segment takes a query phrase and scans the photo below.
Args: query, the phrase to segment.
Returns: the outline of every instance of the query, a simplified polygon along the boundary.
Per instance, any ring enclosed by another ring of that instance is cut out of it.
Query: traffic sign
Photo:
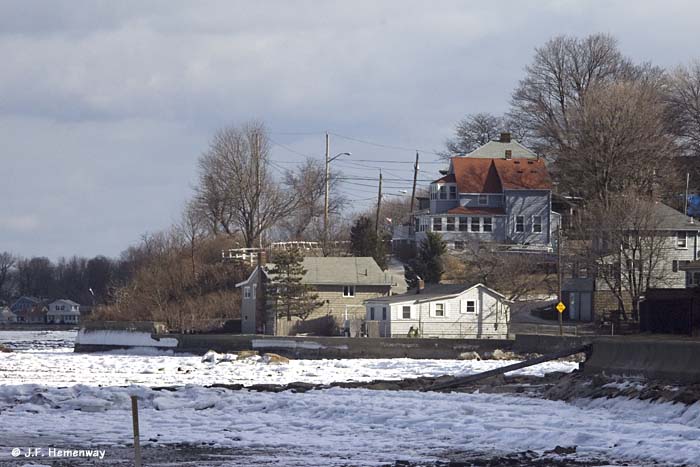
[[[560,313],[562,313],[565,311],[566,307],[562,302],[559,302],[556,306],[556,310]]]

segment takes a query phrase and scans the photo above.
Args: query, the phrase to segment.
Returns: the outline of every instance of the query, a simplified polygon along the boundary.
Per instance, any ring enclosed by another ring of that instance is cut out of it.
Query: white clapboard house
[[[404,294],[374,298],[365,301],[366,321],[378,321],[379,333],[380,337],[402,337],[417,336],[421,337],[507,339],[511,302],[501,294],[479,283],[471,285],[456,284],[429,286],[420,290],[413,289]]]

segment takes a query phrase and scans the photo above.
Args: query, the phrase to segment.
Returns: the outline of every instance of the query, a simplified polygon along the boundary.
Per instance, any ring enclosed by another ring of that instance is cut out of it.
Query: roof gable
[[[470,158],[451,158],[450,169],[454,176],[460,193],[502,193],[502,186],[492,159],[471,159]]]
[[[511,151],[511,158],[517,158],[536,159],[537,155],[532,151],[517,141],[511,139],[509,142],[495,141],[490,141],[466,155],[467,158],[480,158],[493,159],[497,158],[504,159],[506,158],[506,151]]]

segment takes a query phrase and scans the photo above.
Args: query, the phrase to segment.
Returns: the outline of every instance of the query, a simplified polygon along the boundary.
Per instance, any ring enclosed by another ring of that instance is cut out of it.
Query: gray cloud
[[[196,160],[216,128],[251,118],[263,119],[275,132],[313,132],[317,135],[272,135],[277,140],[299,152],[321,155],[324,129],[358,138],[431,150],[439,148],[458,118],[468,112],[507,110],[510,93],[536,48],[553,35],[610,32],[618,37],[623,51],[636,59],[671,67],[692,58],[699,36],[695,23],[700,7],[693,1],[598,2],[552,1],[451,2],[397,1],[373,2],[264,2],[108,1],[4,2],[0,5],[0,55],[4,58],[0,79],[0,162],[6,177],[0,185],[0,250],[9,249],[25,255],[117,254],[143,232],[165,228],[176,216],[196,176]],[[369,159],[410,159],[413,155],[335,138],[332,145]],[[299,156],[277,146],[274,158],[283,161],[298,161]],[[346,186],[343,190],[359,199],[368,197],[372,189]],[[343,162],[347,173],[362,173],[362,169]]]

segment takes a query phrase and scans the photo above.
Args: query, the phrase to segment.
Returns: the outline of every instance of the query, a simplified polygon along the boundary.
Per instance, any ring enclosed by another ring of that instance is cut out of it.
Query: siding
[[[505,192],[505,200],[507,219],[507,223],[506,227],[507,231],[506,237],[516,243],[523,244],[549,244],[551,223],[550,215],[551,211],[550,195],[550,191],[536,191],[538,190],[518,191],[509,190]],[[533,216],[541,216],[542,224],[542,233],[536,233],[532,232],[533,224],[532,220]],[[523,216],[525,221],[524,232],[516,232],[515,220],[516,216]]]
[[[366,319],[370,319],[370,308],[375,306],[375,321],[379,321],[380,335],[389,335],[393,337],[406,337],[412,327],[419,328],[421,337],[462,338],[486,338],[503,339],[508,338],[509,306],[498,297],[490,292],[484,287],[480,286],[469,290],[458,296],[447,300],[435,300],[423,303],[415,303],[411,301],[390,304],[390,316],[389,323],[382,322],[381,317],[382,302],[374,302],[366,304]],[[472,300],[477,303],[477,312],[465,312],[466,300]],[[435,303],[443,303],[445,308],[444,317],[435,316]],[[402,315],[404,306],[411,306],[411,319],[404,319]]]
[[[460,194],[460,205],[471,208],[496,208],[504,206],[504,198],[503,194],[497,193],[495,194],[486,194],[488,198],[488,203],[484,205],[478,203],[479,195],[477,194]]]

